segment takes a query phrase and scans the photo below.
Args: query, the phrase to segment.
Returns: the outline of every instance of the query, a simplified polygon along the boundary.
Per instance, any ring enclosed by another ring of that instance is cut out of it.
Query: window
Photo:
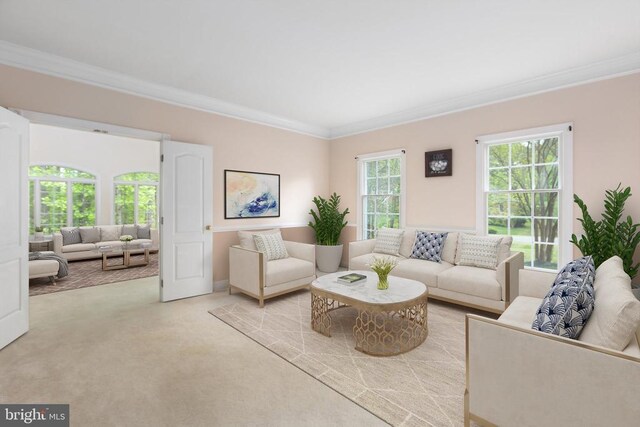
[[[481,174],[479,180],[478,220],[480,231],[487,234],[513,236],[512,250],[524,252],[525,267],[556,271],[559,265],[568,262],[571,257],[571,247],[569,241],[571,230],[572,197],[571,180],[567,178],[571,169],[571,124],[562,125],[484,137],[479,140],[478,148],[479,170]]]
[[[29,168],[30,208],[30,233],[33,233],[36,226],[44,227],[44,232],[51,233],[65,226],[87,226],[96,224],[96,176],[87,172],[67,167],[52,165],[34,165]]]
[[[373,238],[376,230],[382,227],[401,228],[404,224],[404,190],[405,186],[404,171],[404,150],[398,151],[358,156],[359,186],[358,210],[360,214],[359,229],[360,238],[366,239]]]
[[[158,197],[158,185],[159,177],[158,173],[148,172],[133,172],[114,177],[114,220],[115,224],[149,224],[157,227]]]

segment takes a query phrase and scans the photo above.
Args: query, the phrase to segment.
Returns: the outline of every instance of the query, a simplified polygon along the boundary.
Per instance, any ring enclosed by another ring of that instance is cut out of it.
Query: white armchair
[[[263,300],[307,287],[316,278],[315,271],[315,245],[289,241],[283,241],[290,257],[282,259],[267,261],[263,253],[251,249],[247,249],[237,245],[230,247],[229,252],[230,271],[229,288],[230,294],[234,289],[257,299],[261,308],[265,305]]]

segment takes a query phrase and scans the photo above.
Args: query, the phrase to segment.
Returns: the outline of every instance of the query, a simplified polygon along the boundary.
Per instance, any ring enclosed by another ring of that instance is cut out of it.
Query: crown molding
[[[172,104],[243,120],[320,138],[327,139],[330,134],[329,129],[284,118],[205,96],[174,88],[169,86],[153,83],[102,68],[47,53],[0,40],[0,63],[11,66],[92,85],[133,95],[139,96]]]
[[[640,53],[631,54],[535,78],[501,86],[421,107],[331,128],[330,139],[335,139],[395,126],[462,111],[542,93],[640,72]]]
[[[335,139],[422,120],[537,94],[634,73],[640,72],[640,53],[636,53],[494,88],[451,99],[441,102],[331,128],[323,127],[291,120],[216,99],[167,86],[149,82],[105,69],[0,40],[0,64],[16,67],[159,101],[286,130],[323,139]]]

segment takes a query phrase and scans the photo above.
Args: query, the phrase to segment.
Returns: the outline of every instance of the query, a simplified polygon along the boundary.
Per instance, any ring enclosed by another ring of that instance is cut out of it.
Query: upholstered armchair
[[[238,245],[230,247],[229,252],[230,271],[229,292],[236,290],[258,299],[260,308],[264,306],[264,300],[273,297],[308,287],[311,282],[316,278],[315,271],[315,245],[289,241],[284,242],[289,257],[281,259],[268,260],[264,253]]]

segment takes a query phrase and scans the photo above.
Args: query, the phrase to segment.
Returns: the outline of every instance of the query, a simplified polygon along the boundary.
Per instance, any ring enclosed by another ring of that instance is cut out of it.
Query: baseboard
[[[213,290],[214,292],[219,291],[224,291],[228,289],[229,281],[228,279],[224,279],[226,280],[215,281],[213,284]]]

